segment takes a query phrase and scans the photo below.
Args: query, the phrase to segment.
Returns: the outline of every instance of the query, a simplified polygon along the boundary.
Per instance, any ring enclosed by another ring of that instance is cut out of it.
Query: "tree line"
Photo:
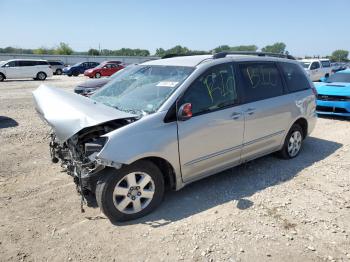
[[[73,50],[67,43],[62,42],[55,47],[50,48],[42,47],[35,49],[25,49],[12,47],[0,48],[0,53],[34,54],[65,55],[70,55],[75,54],[79,55],[104,56],[150,56],[149,50],[143,49],[122,48],[115,50],[104,49],[100,50],[92,48],[85,52],[78,52]],[[226,51],[257,51],[259,48],[255,45],[241,45],[237,46],[221,45],[209,51],[199,50],[192,50],[186,47],[179,45],[177,45],[169,49],[157,48],[154,55],[157,56],[162,57],[166,55],[173,55],[204,54],[208,54]],[[282,42],[277,42],[271,45],[267,45],[261,48],[261,52],[267,52],[283,54],[290,54],[286,49],[286,44]],[[333,61],[340,62],[348,62],[349,51],[340,49],[335,51],[330,55],[326,57],[329,58]]]

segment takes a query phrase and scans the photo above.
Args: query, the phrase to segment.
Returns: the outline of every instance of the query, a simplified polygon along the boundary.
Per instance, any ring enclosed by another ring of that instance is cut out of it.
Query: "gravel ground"
[[[312,135],[305,141],[303,151],[295,160],[285,161],[270,155],[192,184],[177,192],[167,192],[163,203],[156,211],[142,219],[113,226],[100,212],[98,208],[87,208],[85,213],[80,213],[80,201],[71,178],[64,174],[59,165],[50,164],[47,135],[49,130],[35,113],[31,93],[40,83],[32,80],[0,82],[0,261],[204,261],[350,261],[350,121],[342,119],[330,119],[320,118]],[[44,83],[69,90],[86,78],[78,77],[55,76]]]

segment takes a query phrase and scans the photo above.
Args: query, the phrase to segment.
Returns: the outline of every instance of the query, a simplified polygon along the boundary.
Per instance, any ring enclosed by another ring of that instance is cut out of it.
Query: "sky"
[[[201,0],[100,0],[0,0],[0,15],[2,23],[0,37],[0,47],[13,46],[24,48],[53,47],[60,42],[67,42],[75,51],[86,51],[91,48],[112,49],[119,49],[123,47],[147,49],[153,54],[157,48],[161,47],[167,49],[179,44],[195,50],[209,50],[221,45],[227,44],[231,46],[256,44],[259,48],[278,42],[284,42],[290,54],[297,56],[312,55],[327,55],[337,49],[350,50],[350,0]]]

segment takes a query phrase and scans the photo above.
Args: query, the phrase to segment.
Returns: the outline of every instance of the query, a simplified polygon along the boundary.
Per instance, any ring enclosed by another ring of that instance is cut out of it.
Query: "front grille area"
[[[339,96],[329,95],[325,95],[319,94],[317,97],[318,100],[329,101],[350,101],[350,95],[349,97],[347,96]]]
[[[321,106],[317,106],[316,109],[316,111],[325,112],[342,113],[349,113],[346,109],[342,108],[334,107]]]

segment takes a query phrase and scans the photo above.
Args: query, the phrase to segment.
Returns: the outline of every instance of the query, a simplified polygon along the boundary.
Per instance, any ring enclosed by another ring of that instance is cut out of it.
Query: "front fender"
[[[178,151],[177,128],[176,122],[166,123],[163,122],[166,112],[158,112],[151,115],[146,116],[135,122],[113,131],[105,135],[108,139],[106,144],[97,156],[99,158],[123,164],[130,164],[140,159],[150,157],[158,157],[168,161],[172,166],[175,172],[177,179],[181,178]]]

